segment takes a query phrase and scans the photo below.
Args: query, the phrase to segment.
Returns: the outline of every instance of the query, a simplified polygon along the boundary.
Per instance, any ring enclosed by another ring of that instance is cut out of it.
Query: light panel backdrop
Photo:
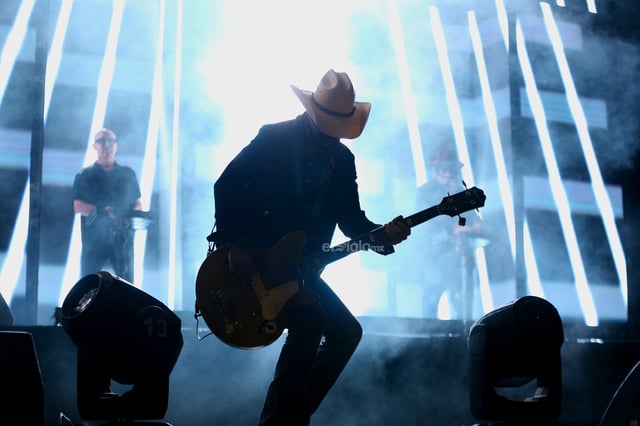
[[[345,142],[356,155],[362,206],[370,217],[379,223],[429,207],[415,198],[416,188],[430,179],[429,159],[443,142],[456,148],[466,185],[482,187],[488,199],[479,213],[491,237],[473,250],[473,318],[521,295],[534,294],[548,298],[566,319],[595,327],[605,321],[624,322],[628,317],[630,248],[628,244],[625,179],[633,174],[638,142],[638,44],[613,20],[610,6],[596,1],[550,2],[371,0],[309,2],[305,1],[93,0],[10,0],[0,5],[0,174],[3,182],[0,203],[0,291],[21,323],[51,324],[53,312],[79,277],[79,226],[71,205],[71,184],[80,167],[94,160],[90,143],[93,132],[104,125],[117,131],[120,143],[118,162],[134,167],[142,185],[143,204],[156,218],[148,231],[137,231],[135,284],[178,311],[193,311],[195,275],[207,252],[206,237],[213,227],[213,183],[227,162],[252,139],[262,124],[291,118],[303,111],[289,84],[312,90],[329,67],[350,73],[359,99],[373,103],[370,120],[361,138]],[[358,316],[423,319],[421,273],[448,280],[460,270],[446,270],[418,254],[428,232],[416,227],[410,240],[385,257],[362,251],[328,266],[323,275]],[[436,223],[447,227],[458,218],[443,217]],[[437,318],[453,318],[444,306]],[[335,243],[345,240],[338,231]]]

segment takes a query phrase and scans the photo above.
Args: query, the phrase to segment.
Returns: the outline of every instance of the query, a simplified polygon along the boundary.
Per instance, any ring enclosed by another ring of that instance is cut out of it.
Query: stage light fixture
[[[472,414],[478,421],[503,422],[510,424],[534,424],[539,425],[554,421],[560,412],[562,387],[561,368],[561,347],[564,341],[563,325],[557,310],[549,301],[536,296],[524,296],[483,316],[472,325],[468,338],[469,364],[469,394]]]
[[[60,323],[77,348],[77,400],[80,417],[85,420],[109,421],[119,425],[133,423],[139,420],[163,419],[168,407],[169,377],[183,346],[180,318],[161,302],[119,277],[104,271],[82,277],[71,289],[62,304]],[[123,385],[132,385],[131,389],[120,395],[111,391],[112,380]]]

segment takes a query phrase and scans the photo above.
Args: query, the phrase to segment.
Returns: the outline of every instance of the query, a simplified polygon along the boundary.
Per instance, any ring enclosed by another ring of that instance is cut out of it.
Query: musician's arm
[[[83,216],[87,216],[94,212],[96,210],[97,206],[93,204],[88,203],[78,199],[74,199],[73,204],[74,212]]]
[[[244,285],[250,285],[254,272],[252,247],[248,235],[247,219],[245,215],[247,196],[252,180],[250,173],[253,169],[253,156],[250,148],[244,148],[228,165],[214,184],[215,231],[207,237],[208,241],[213,242],[217,247],[228,246],[227,261],[230,272],[234,273]]]
[[[215,222],[216,232],[211,235],[217,246],[228,245],[243,239],[246,237],[246,222],[240,219],[244,218],[242,208],[245,185],[241,176],[235,173],[238,172],[232,168],[227,168],[214,185],[214,194]]]

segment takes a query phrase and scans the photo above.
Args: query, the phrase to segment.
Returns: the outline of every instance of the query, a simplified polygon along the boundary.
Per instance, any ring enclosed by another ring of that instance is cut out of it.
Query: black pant
[[[260,418],[260,426],[272,426],[276,425],[289,426],[308,425],[311,416],[317,409],[342,372],[358,345],[362,336],[362,328],[357,320],[325,282],[317,278],[307,284],[319,297],[319,303],[295,305],[287,310],[286,317],[287,335],[276,366],[273,380],[269,386]]]
[[[83,243],[81,259],[81,276],[85,276],[102,270],[106,263],[109,262],[113,268],[115,274],[127,281],[133,283],[133,232],[129,230],[113,229],[109,237],[92,240],[88,239]]]

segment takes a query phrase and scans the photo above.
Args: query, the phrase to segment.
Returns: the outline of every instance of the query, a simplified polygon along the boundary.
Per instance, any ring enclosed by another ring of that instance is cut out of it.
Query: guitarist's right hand
[[[238,277],[241,283],[250,286],[254,271],[253,253],[247,245],[240,243],[235,243],[229,248],[228,257],[229,270]]]

